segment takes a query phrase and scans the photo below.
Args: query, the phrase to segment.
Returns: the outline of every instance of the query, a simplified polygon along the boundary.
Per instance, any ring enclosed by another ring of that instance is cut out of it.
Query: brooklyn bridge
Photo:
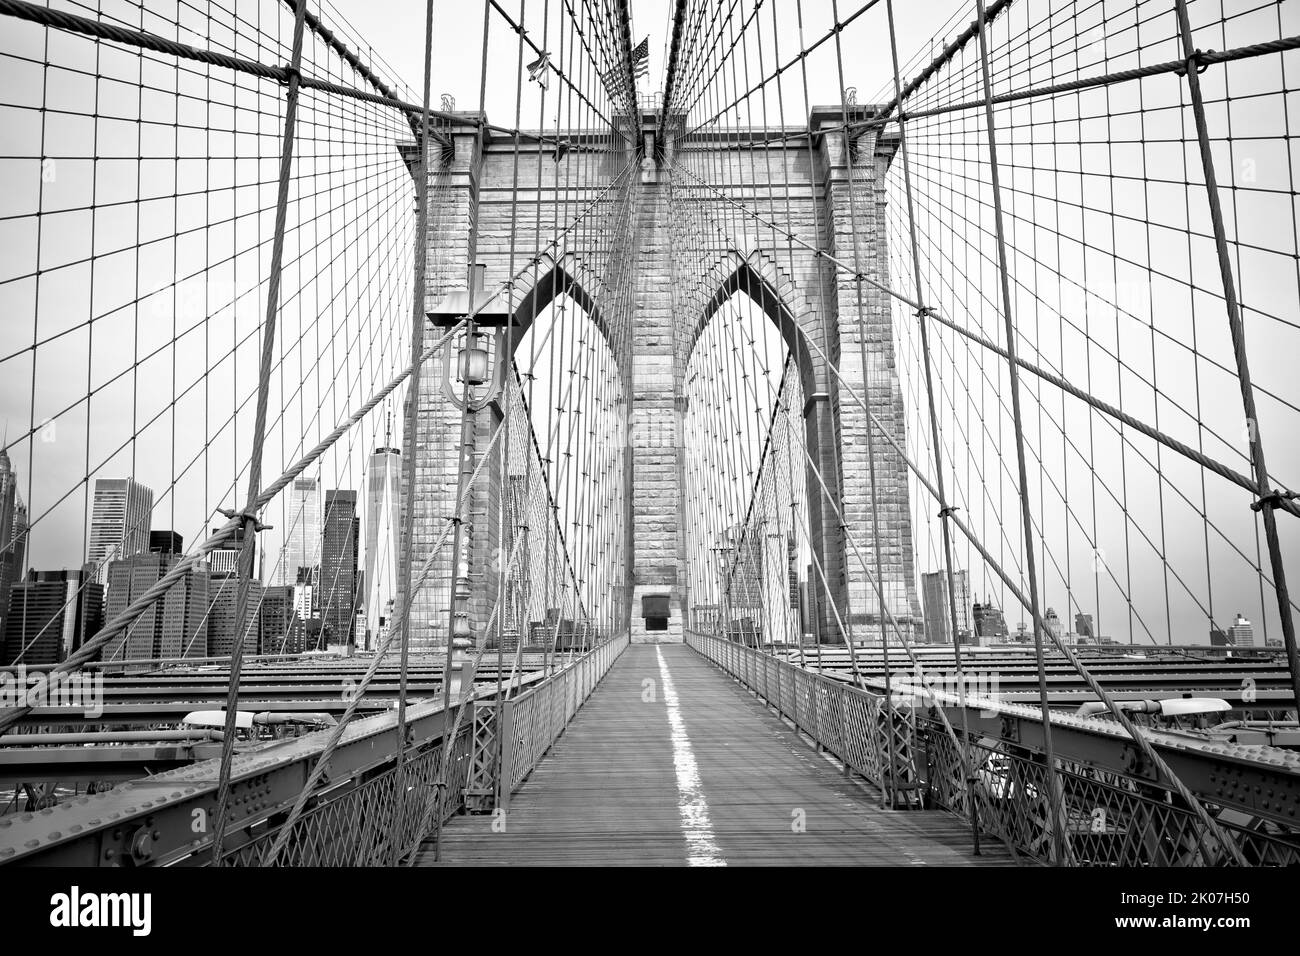
[[[1096,866],[1282,866],[1300,864],[1300,665],[1286,572],[1300,553],[1300,193],[1295,88],[1300,71],[1300,8],[1280,0],[979,0],[897,5],[890,0],[497,0],[362,5],[338,0],[0,0],[0,864],[101,866],[411,866],[505,864]]]

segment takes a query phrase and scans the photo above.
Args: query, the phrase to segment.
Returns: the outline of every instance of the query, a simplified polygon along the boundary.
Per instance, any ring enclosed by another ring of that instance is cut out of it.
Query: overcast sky
[[[192,545],[212,523],[214,508],[242,504],[274,192],[283,90],[276,84],[213,73],[181,77],[182,98],[137,90],[177,83],[171,68],[107,45],[7,21],[0,42],[0,283],[0,410],[24,494],[40,522],[29,564],[78,565],[84,546],[87,470],[109,478],[133,473],[160,493],[154,527],[177,527]],[[1223,316],[1183,81],[1171,76],[999,112],[1016,319],[1034,360],[1246,472],[1241,405]],[[1074,609],[1100,610],[1104,632],[1123,638],[1204,642],[1211,590],[1215,622],[1227,626],[1238,609],[1278,636],[1274,596],[1256,568],[1269,562],[1247,494],[1162,453],[1160,468],[1186,497],[1160,490],[1151,443],[1124,448],[1106,423],[1028,377],[1024,386],[1033,496],[1049,549],[1040,562],[1046,599],[1069,623]],[[410,179],[392,144],[410,138],[401,116],[306,96],[303,104],[266,472],[272,478],[404,365],[409,338]],[[1271,469],[1285,484],[1300,483],[1296,246],[1295,163],[1280,88],[1295,86],[1295,53],[1212,69],[1204,75],[1216,140],[1231,130],[1235,144],[1215,143],[1235,253]],[[931,299],[946,315],[1000,342],[1001,308],[980,112],[912,127],[923,264]],[[953,498],[1012,572],[1022,561],[1004,365],[943,332],[939,405],[948,460],[958,462]],[[1025,56],[995,64],[996,83],[1044,84],[1140,63],[1176,58],[1165,2],[1140,4],[1136,35],[1130,5],[1018,1],[993,35],[995,48],[1052,14],[1060,23],[1012,46]],[[384,77],[418,100],[423,68],[423,0],[334,1],[321,14]],[[478,109],[484,64],[482,4],[435,0],[432,101],[448,93],[459,110]],[[557,98],[519,80],[519,38],[492,12],[484,106],[500,126],[553,126]],[[1191,5],[1201,47],[1221,49],[1300,32],[1296,5],[1198,3]],[[845,81],[865,104],[892,86],[883,3],[861,14],[843,34]],[[898,3],[899,52],[909,76],[973,18],[974,4]],[[900,306],[894,321],[910,448],[919,461],[931,456],[915,321]],[[382,408],[321,461],[323,486],[361,488],[367,452],[383,440]],[[633,44],[649,36],[649,75],[640,92],[660,89],[668,53],[670,0],[634,0]],[[539,45],[553,52],[565,0],[502,1]],[[896,278],[911,289],[899,162],[890,169],[890,259]],[[912,485],[918,572],[940,567],[933,504]],[[244,5],[276,25],[242,54],[272,64],[285,60],[286,20],[274,0]],[[807,58],[809,102],[834,103],[840,96],[834,43]],[[921,92],[913,108],[979,93],[970,58]],[[821,37],[834,21],[831,0],[803,0],[803,44]],[[781,60],[800,50],[795,0],[779,2]],[[1020,616],[966,548],[975,595],[997,594],[1013,627]],[[222,47],[222,26],[197,24],[181,40]],[[795,123],[808,108],[797,83],[786,83],[786,118]],[[1282,515],[1284,548],[1296,575],[1294,519]],[[294,517],[273,507],[270,551]],[[753,62],[740,77],[742,88],[761,75]],[[1122,595],[1143,606],[1136,623]],[[842,20],[862,6],[840,2]],[[89,413],[75,403],[93,389]]]

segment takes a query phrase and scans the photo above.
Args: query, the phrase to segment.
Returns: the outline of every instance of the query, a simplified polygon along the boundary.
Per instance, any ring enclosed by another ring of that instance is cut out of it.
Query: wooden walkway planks
[[[684,865],[690,862],[735,865],[1007,865],[1010,861],[1002,847],[985,845],[985,856],[971,857],[968,831],[959,820],[944,812],[888,811],[880,809],[876,791],[847,779],[783,721],[701,656],[683,645],[634,645],[627,650],[519,792],[513,796],[504,834],[492,832],[492,816],[457,816],[444,828],[442,863],[450,865],[532,864],[537,865]],[[642,700],[645,686],[654,687],[654,702]],[[792,825],[801,814],[806,830],[796,833]],[[661,666],[676,697],[674,711]],[[425,851],[418,863],[432,865],[432,853]]]

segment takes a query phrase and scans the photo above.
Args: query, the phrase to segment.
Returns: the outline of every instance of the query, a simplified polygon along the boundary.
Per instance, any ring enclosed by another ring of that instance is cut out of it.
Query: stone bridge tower
[[[734,129],[708,159],[740,165],[724,183],[706,188],[689,176],[710,146],[697,132],[681,150],[651,111],[642,112],[637,154],[562,152],[552,142],[522,143],[486,130],[480,116],[468,113],[447,129],[453,148],[432,144],[428,160],[432,202],[425,246],[427,311],[468,288],[471,262],[482,266],[484,289],[496,290],[566,225],[558,187],[594,197],[630,162],[635,172],[619,181],[607,215],[618,217],[615,241],[591,250],[570,247],[562,257],[544,256],[506,296],[518,330],[525,329],[558,288],[583,298],[615,353],[628,403],[625,459],[626,551],[620,599],[634,641],[681,641],[688,618],[681,427],[684,370],[700,332],[729,295],[741,287],[760,305],[801,360],[806,444],[870,567],[874,561],[865,413],[842,382],[800,337],[816,344],[860,395],[863,378],[858,335],[864,329],[872,386],[868,401],[879,420],[902,442],[904,419],[887,296],[804,247],[803,243],[850,263],[856,255],[871,278],[888,283],[884,181],[895,147],[868,129],[853,141],[853,205],[840,106],[813,109],[809,126],[792,129],[784,148],[737,150]],[[421,566],[453,510],[461,411],[448,401],[435,367],[420,380],[416,432],[405,444],[415,448],[416,486],[413,563]],[[919,626],[907,475],[901,458],[877,434],[875,440],[878,515],[885,598],[900,626]],[[859,640],[879,641],[877,593],[849,551],[835,510],[823,505],[809,476],[808,527],[838,610]],[[488,557],[497,540],[497,488],[482,481],[472,494],[466,549],[472,627],[482,628],[496,593],[496,571]],[[412,649],[435,650],[443,646],[453,573],[449,547],[444,547],[412,611]],[[774,244],[732,212],[732,198],[780,224],[801,241]],[[487,448],[502,413],[492,406],[475,413],[475,455]],[[834,610],[822,599],[814,626],[825,643],[840,640]],[[429,345],[442,333],[431,322],[424,336]]]

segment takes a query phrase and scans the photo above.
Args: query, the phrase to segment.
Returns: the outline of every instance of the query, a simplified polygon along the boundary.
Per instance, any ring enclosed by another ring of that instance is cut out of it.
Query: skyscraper
[[[183,542],[183,537],[179,532],[168,530],[150,531],[149,540],[149,552],[154,553],[174,554],[178,555],[184,553]]]
[[[231,655],[238,631],[237,612],[239,581],[238,575],[215,572],[209,572],[208,644],[206,653],[210,656],[226,656]],[[249,584],[247,609],[248,615],[244,632],[244,654],[258,654],[261,634],[260,616],[263,586],[258,580],[251,580]]]
[[[242,529],[237,531],[234,537],[223,547],[217,548],[209,552],[207,559],[209,570],[215,574],[237,574],[244,531]],[[214,535],[218,529],[213,528]]]
[[[0,634],[3,634],[3,625],[11,589],[24,576],[27,538],[27,516],[26,509],[18,492],[18,477],[11,465],[8,453],[0,449]]]
[[[1046,612],[1043,618],[1044,627],[1050,639],[1060,640],[1063,630],[1062,624],[1058,615],[1054,608],[1049,607]]]
[[[355,611],[357,595],[359,519],[356,515],[357,493],[351,490],[332,490],[327,493],[321,550],[320,605],[323,625],[327,630],[327,643],[350,644],[354,639]]]
[[[309,621],[318,618],[318,606],[316,588],[311,582],[313,577],[309,569],[304,568],[299,571],[298,580],[292,586],[295,610],[304,621]]]
[[[127,631],[114,637],[102,650],[102,660],[113,661],[165,658],[203,657],[207,651],[207,611],[209,586],[208,575],[197,568],[185,575],[168,589],[163,598],[146,609]],[[106,620],[111,621],[161,579],[181,558],[175,553],[158,551],[109,562]]]
[[[291,586],[272,586],[265,589],[261,614],[261,651],[266,654],[297,654],[308,650],[306,624],[295,608],[295,589]]]
[[[1077,612],[1075,616],[1075,631],[1080,637],[1092,639],[1096,637],[1094,630],[1093,617],[1091,613]]]
[[[386,617],[388,604],[396,596],[399,526],[401,508],[400,485],[401,460],[398,448],[378,447],[369,460],[366,497],[364,569],[366,629],[373,638],[379,634],[380,617]]]
[[[975,631],[977,639],[976,643],[982,644],[995,642],[1007,638],[1008,632],[1004,617],[999,609],[993,605],[990,600],[983,604],[976,602],[973,606],[973,615]]]
[[[32,571],[23,580],[15,583],[11,590],[0,650],[0,666],[52,664],[62,661],[103,627],[103,586],[93,580],[83,584],[84,570]]]
[[[714,549],[718,563],[718,584],[725,616],[732,631],[742,639],[753,639],[761,622],[763,611],[763,583],[762,579],[763,551],[758,531],[735,525],[720,534],[721,545]]]
[[[149,552],[153,491],[130,478],[120,479],[96,479],[87,560],[95,569],[96,579],[101,583],[107,582],[107,562]]]
[[[179,658],[202,657],[207,654],[208,634],[208,617],[210,576],[197,566],[186,574],[167,591],[162,601],[163,612],[156,653],[161,658]],[[168,556],[168,569],[182,558],[180,554]]]
[[[1228,638],[1235,647],[1254,647],[1253,625],[1237,611],[1235,622],[1228,630]]]
[[[291,585],[299,582],[299,568],[307,568],[310,572],[310,581],[318,580],[321,541],[320,484],[317,479],[299,478],[294,480],[291,492],[287,496],[286,530],[283,550],[275,583],[282,585]]]
[[[946,571],[936,571],[922,574],[922,585],[926,643],[937,644],[951,643],[953,637]],[[968,571],[956,569],[953,573],[953,587],[957,617],[957,633],[961,643],[970,643],[973,633]]]

